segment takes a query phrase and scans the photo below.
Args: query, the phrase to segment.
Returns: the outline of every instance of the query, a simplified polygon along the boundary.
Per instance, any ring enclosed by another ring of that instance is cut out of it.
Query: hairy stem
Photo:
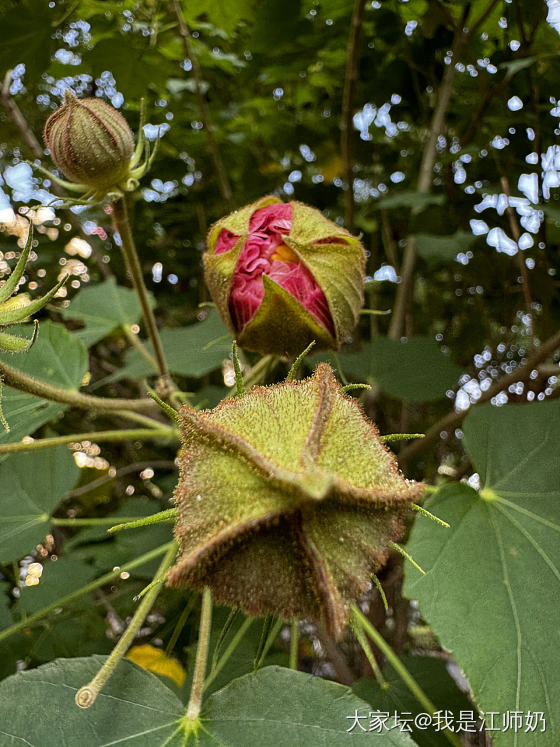
[[[73,390],[60,388],[30,376],[0,361],[0,374],[4,383],[16,389],[48,400],[65,404],[84,409],[109,412],[130,410],[135,412],[152,411],[158,411],[157,405],[149,398],[137,399],[106,398],[83,394]]]
[[[204,685],[205,690],[213,682],[237,648],[247,631],[254,621],[252,618],[246,618],[233,637],[231,641],[224,651],[222,655],[206,679]]]
[[[39,620],[53,612],[111,582],[118,578],[123,571],[130,571],[151,561],[168,551],[171,547],[175,548],[174,541],[150,551],[106,574],[63,597],[59,598],[49,605],[33,613],[24,619],[6,628],[0,632],[0,641],[4,640],[20,630],[31,626]]]
[[[78,690],[75,697],[76,704],[81,708],[88,708],[94,703],[97,696],[128,649],[149,612],[165,580],[166,572],[172,564],[177,551],[177,543],[171,542],[154,578],[158,580],[143,598],[138,607],[128,627],[95,677],[86,685]]]
[[[201,709],[205,680],[205,676],[211,630],[212,614],[212,600],[210,588],[206,587],[203,592],[198,643],[191,691],[185,717],[187,721],[197,721]]]
[[[170,438],[176,435],[173,429],[166,427],[162,427],[158,429],[132,429],[97,431],[70,434],[34,440],[0,444],[0,454],[35,451],[53,447],[60,445],[87,440],[98,442],[119,442],[129,440],[147,440],[165,438]]]
[[[163,387],[166,391],[171,385],[171,380],[154,314],[149,301],[147,289],[144,280],[130,225],[126,203],[124,197],[117,200],[113,203],[112,219],[115,231],[119,233],[121,240],[121,245],[127,268],[131,276],[133,286],[139,298],[146,330],[152,343],[155,359]]]
[[[385,656],[402,680],[417,700],[430,714],[434,714],[437,709],[415,680],[389,645],[378,631],[354,604],[352,608],[353,616],[353,622],[358,626],[366,633]],[[457,747],[461,747],[462,743],[456,735],[448,730],[441,732],[445,735],[449,742]]]
[[[299,623],[296,619],[291,623],[290,636],[289,667],[289,668],[294,670],[298,669],[299,628]]]

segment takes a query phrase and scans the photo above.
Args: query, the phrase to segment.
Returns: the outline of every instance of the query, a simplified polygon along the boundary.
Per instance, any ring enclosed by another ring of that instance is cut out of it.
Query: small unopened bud
[[[303,618],[322,622],[332,636],[339,637],[348,619],[351,606],[371,585],[372,574],[385,562],[391,545],[402,533],[413,502],[421,493],[424,485],[404,479],[397,469],[395,458],[380,441],[376,427],[364,415],[356,401],[344,394],[328,364],[320,364],[311,379],[252,389],[243,396],[224,400],[216,409],[203,412],[184,407],[180,412],[183,447],[179,456],[181,475],[174,496],[178,506],[176,536],[180,546],[180,557],[167,576],[169,585],[199,589],[209,586],[217,602],[236,607],[255,617],[271,615],[287,620]]]
[[[221,315],[240,345],[259,352],[293,356],[315,341],[318,349],[337,349],[356,325],[363,298],[365,251],[357,238],[324,217],[318,210],[298,202],[283,203],[275,197],[267,197],[234,213],[214,224],[208,236],[208,250],[203,257],[206,282]]]
[[[67,89],[64,104],[49,117],[44,128],[44,140],[56,165],[70,181],[97,192],[109,192],[128,180],[135,139],[124,117],[110,105],[97,98],[79,99]]]

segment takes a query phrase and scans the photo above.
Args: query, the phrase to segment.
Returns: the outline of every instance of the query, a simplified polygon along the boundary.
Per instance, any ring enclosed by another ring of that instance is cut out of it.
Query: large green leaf
[[[42,541],[50,528],[49,520],[52,512],[64,497],[65,493],[73,487],[78,477],[78,469],[68,448],[60,447],[55,449],[14,455],[0,464],[0,483],[2,490],[0,501],[0,562],[9,562],[33,551],[37,543]]]
[[[216,310],[212,309],[208,316],[204,321],[193,324],[187,327],[165,328],[161,330],[161,338],[170,371],[174,374],[197,378],[202,376],[219,367],[231,352],[231,338]],[[110,380],[114,381],[124,378],[140,379],[156,373],[147,360],[139,351],[134,349],[129,351],[125,360],[125,366],[112,375]],[[147,350],[152,353],[152,346],[148,343]]]
[[[40,324],[37,340],[27,353],[12,355],[8,353],[0,353],[0,360],[30,376],[65,389],[78,390],[87,371],[87,352],[82,342],[61,324],[46,321]],[[65,410],[65,405],[47,401],[4,385],[2,403],[3,411],[11,429],[9,434],[0,429],[0,443],[18,441],[23,437],[32,433],[39,427]],[[31,327],[22,327],[18,329],[18,336],[30,338],[33,331]]]
[[[434,523],[418,518],[407,549],[428,572],[425,577],[407,573],[405,593],[418,600],[423,616],[466,673],[481,711],[499,711],[498,724],[507,711],[543,712],[547,723],[547,731],[531,731],[516,735],[513,729],[491,733],[497,744],[528,747],[560,744],[560,700],[557,695],[560,666],[560,633],[558,625],[558,603],[560,585],[560,403],[552,402],[497,408],[487,405],[475,408],[464,421],[465,446],[480,477],[482,488],[479,493],[462,483],[443,487],[426,506],[452,525],[446,533]]]
[[[2,31],[2,42],[0,46],[0,76],[3,80],[8,70],[12,69],[18,64],[23,62],[26,66],[26,72],[30,80],[39,79],[50,59],[50,52],[52,44],[51,36],[55,19],[54,12],[49,6],[47,0],[27,0],[14,5],[7,13],[2,13],[3,8],[0,7],[0,20]]]
[[[141,317],[142,313],[138,297],[134,290],[117,285],[115,278],[110,278],[103,283],[84,287],[72,300],[69,307],[63,310],[63,317],[70,319],[80,319],[84,324],[84,328],[73,333],[82,340],[86,347],[90,347],[115,330],[136,323]],[[149,295],[153,305],[153,298]]]
[[[425,337],[414,337],[403,343],[393,339],[379,337],[364,345],[358,354],[339,355],[340,364],[345,372],[353,375],[357,380],[375,382],[383,392],[393,397],[416,402],[430,401],[444,396],[446,390],[454,387],[462,371],[448,356],[443,353],[435,340]]]
[[[185,743],[183,734],[176,732],[185,707],[173,692],[154,676],[129,661],[122,661],[92,707],[84,712],[73,703],[76,692],[94,676],[105,657],[95,656],[89,658],[60,659],[33,670],[16,674],[0,683],[0,732],[3,747],[19,747],[23,742],[31,747],[59,747],[82,744],[88,747],[106,747],[116,744],[133,747],[182,747]],[[196,737],[187,743],[200,746],[245,747],[252,745],[263,747],[335,747],[351,744],[370,745],[373,734],[352,727],[356,711],[361,717],[360,724],[368,724],[369,705],[355,696],[345,687],[305,674],[277,667],[269,667],[238,679],[208,698],[201,713],[202,725]],[[386,733],[382,744],[409,747],[415,744],[408,735],[395,729]]]

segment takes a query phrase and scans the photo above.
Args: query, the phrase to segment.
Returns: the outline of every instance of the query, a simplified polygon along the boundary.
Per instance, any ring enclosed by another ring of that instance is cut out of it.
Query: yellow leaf
[[[149,644],[132,646],[126,657],[141,667],[147,670],[168,677],[181,688],[185,680],[186,673],[184,669],[176,659],[166,656],[164,651]]]

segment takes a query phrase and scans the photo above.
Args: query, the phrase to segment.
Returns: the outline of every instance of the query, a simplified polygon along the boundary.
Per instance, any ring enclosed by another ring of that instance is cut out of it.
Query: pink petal
[[[257,210],[251,216],[249,228],[251,233],[264,230],[282,233],[287,233],[291,230],[293,206],[289,203],[276,203]]]
[[[219,254],[227,252],[231,250],[235,245],[237,241],[240,237],[226,229],[222,229],[219,234],[216,242],[214,254]]]

